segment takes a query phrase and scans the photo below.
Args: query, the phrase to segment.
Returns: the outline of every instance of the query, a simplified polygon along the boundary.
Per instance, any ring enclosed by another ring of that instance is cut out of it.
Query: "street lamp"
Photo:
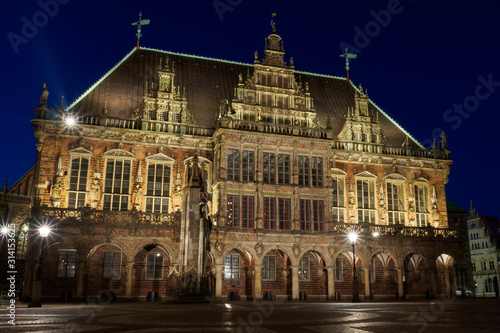
[[[36,273],[36,279],[33,283],[32,301],[28,305],[28,307],[42,307],[41,301],[42,285],[42,266],[43,252],[44,242],[50,233],[50,227],[46,226],[42,226],[37,230],[41,238],[42,238],[40,246],[39,253],[37,261],[37,268],[35,269]]]
[[[359,293],[359,284],[357,279],[356,264],[355,245],[358,235],[354,232],[350,232],[348,236],[352,246],[353,252],[353,273],[352,290],[353,294],[352,298],[352,302],[360,302]]]

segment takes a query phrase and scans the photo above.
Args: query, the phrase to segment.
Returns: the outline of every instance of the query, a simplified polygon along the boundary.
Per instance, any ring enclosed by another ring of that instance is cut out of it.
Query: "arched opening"
[[[429,298],[431,290],[430,285],[430,272],[428,269],[426,260],[421,254],[413,253],[406,256],[404,260],[404,291],[406,295],[411,298],[420,297],[425,297]]]
[[[374,299],[399,297],[398,289],[398,274],[396,264],[394,258],[388,253],[383,251],[375,254],[370,261],[369,274],[371,295]]]
[[[447,254],[441,254],[436,260],[436,268],[437,278],[436,293],[439,294],[444,295],[449,298],[454,297],[456,294],[455,268],[454,260],[453,257]]]
[[[225,253],[224,262],[224,266],[222,274],[222,295],[223,299],[227,299],[228,301],[245,300],[253,300],[253,287],[254,265],[254,261],[251,254],[244,249],[238,248],[233,248]]]
[[[336,299],[352,299],[353,293],[353,272],[354,264],[352,251],[344,251],[335,258],[334,278]],[[356,255],[355,260],[356,273],[359,289],[359,295],[365,295],[365,277],[363,273],[363,263],[357,253]]]
[[[327,300],[327,279],[326,262],[320,253],[316,251],[310,250],[303,254],[299,261],[299,268],[298,272],[299,284],[299,300]]]
[[[135,256],[133,270],[133,293],[139,300],[154,301],[161,300],[161,297],[172,294],[172,287],[170,281],[169,272],[171,264],[171,259],[167,250],[160,245],[156,244],[149,244],[142,247]]]
[[[291,276],[289,269],[291,265],[289,256],[283,251],[279,249],[274,249],[265,253],[262,258],[261,278],[262,282],[261,287],[263,300],[276,300],[284,298],[287,299],[291,298],[292,293]]]

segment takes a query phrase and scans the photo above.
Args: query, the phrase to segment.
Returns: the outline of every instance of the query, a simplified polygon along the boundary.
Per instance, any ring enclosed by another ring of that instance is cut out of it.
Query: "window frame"
[[[405,182],[401,180],[396,180],[392,179],[386,181],[386,188],[387,216],[387,225],[393,225],[398,224],[406,225],[406,218],[405,195]],[[394,203],[395,199],[397,200],[396,205]],[[394,192],[394,188],[398,189]]]
[[[227,254],[225,255],[224,268],[224,279],[227,280],[239,280],[240,274],[239,275],[240,263],[240,255],[238,254]],[[230,258],[229,265],[229,269],[228,266],[228,257]],[[237,258],[236,262],[236,266],[235,263],[235,259],[233,258]]]
[[[271,281],[275,281],[276,279],[276,256],[272,255],[268,255],[263,257],[261,273],[261,278],[262,280]],[[271,266],[271,262],[272,260],[272,264]]]
[[[334,175],[336,176],[332,176],[332,185],[333,189],[332,194],[332,217],[334,222],[346,223],[346,215],[346,201],[345,180],[345,176]],[[337,215],[337,219],[335,218]]]
[[[159,252],[154,252],[156,253],[148,253],[146,254],[145,263],[145,272],[144,272],[146,281],[147,280],[161,280],[163,279],[164,267],[164,262],[165,258],[164,254]],[[150,271],[149,268],[151,265],[153,270],[152,273],[152,278],[149,274]],[[150,258],[153,257],[154,259],[151,264],[149,258]],[[158,278],[157,274],[159,270],[160,275]],[[161,261],[156,259],[160,257],[161,257]],[[159,262],[161,265],[157,264]]]
[[[310,281],[311,278],[310,273],[310,258],[305,256],[303,256],[300,260],[298,271],[298,280],[301,281]]]
[[[58,249],[58,259],[56,269],[56,277],[58,278],[71,279],[76,277],[76,263],[78,258],[76,250],[72,249]],[[72,254],[71,258],[67,255],[71,253]],[[64,258],[60,255],[64,252]],[[68,274],[68,270],[69,272],[72,274]],[[68,268],[72,269],[69,271]],[[63,266],[63,269],[60,267]]]
[[[121,275],[122,257],[122,252],[118,251],[105,251],[103,257],[103,278],[116,279],[120,279]],[[111,254],[111,259],[110,263],[106,263],[106,254]],[[116,254],[119,254],[119,259],[117,263],[115,259],[115,257],[116,259]],[[114,274],[117,272],[119,274]],[[109,274],[106,273],[109,272]]]
[[[103,210],[118,211],[128,211],[130,206],[131,193],[132,185],[132,178],[133,160],[132,158],[128,158],[113,156],[106,156],[104,164],[104,176],[103,199]],[[120,162],[122,169],[125,169],[126,163],[129,163],[129,170],[128,179],[125,179],[125,174],[123,171],[120,175],[120,193],[115,193],[116,171],[118,162]],[[108,179],[108,163],[113,160],[113,176],[111,180],[112,184],[110,185],[111,191],[109,192],[107,191],[108,187],[107,183]],[[118,209],[114,209],[115,197],[119,198],[118,203]],[[124,194],[124,182],[128,182],[128,189]],[[109,203],[109,208],[107,207],[108,197],[110,198]],[[126,202],[126,207],[123,206]]]
[[[429,187],[426,182],[416,182],[413,184],[415,207],[415,222],[417,227],[426,227],[430,222],[430,206]],[[423,196],[423,198],[419,197]]]
[[[377,217],[376,194],[376,179],[371,177],[355,177],[356,185],[356,206],[357,222],[362,223],[366,222],[376,224],[378,216]],[[367,182],[367,191],[365,191],[364,183]],[[365,197],[364,193],[368,193],[367,197]]]
[[[151,159],[146,159],[146,166],[145,189],[143,200],[144,206],[144,211],[148,213],[169,213],[171,210],[172,201],[173,183],[173,161],[162,161]],[[155,190],[156,180],[156,171],[158,166],[163,166],[162,181],[161,195],[155,195],[156,189]],[[154,171],[153,178],[154,176],[153,187],[153,194],[149,194],[150,189],[149,188],[150,182],[149,177],[150,179],[149,171],[151,166],[154,166]],[[168,177],[169,179],[167,192],[167,196],[165,196],[165,171],[168,167],[169,173]],[[159,210],[155,209],[157,205],[161,206]],[[159,204],[154,201],[160,200]],[[151,200],[151,204],[147,202]],[[166,200],[166,203],[163,201]]]
[[[73,209],[85,207],[88,199],[89,186],[91,181],[90,177],[90,173],[92,158],[92,153],[82,148],[78,148],[72,151],[69,151],[69,171],[67,177],[68,182],[67,201],[67,208],[71,208]],[[77,180],[76,189],[72,189],[72,184],[73,162],[76,158],[80,160],[79,164]],[[84,176],[85,180],[82,179],[82,172],[81,167],[83,159],[87,159],[87,168],[85,178]],[[72,206],[69,202],[73,202]]]

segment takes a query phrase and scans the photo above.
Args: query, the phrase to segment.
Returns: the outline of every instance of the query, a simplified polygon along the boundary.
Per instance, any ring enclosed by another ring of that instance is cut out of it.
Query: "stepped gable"
[[[67,108],[82,115],[101,115],[106,108],[107,117],[130,118],[137,114],[137,110],[144,103],[148,88],[158,89],[160,63],[168,58],[175,71],[174,87],[187,102],[187,108],[198,126],[213,128],[222,101],[227,100],[230,104],[234,97],[234,92],[238,85],[240,73],[246,79],[247,75],[253,75],[254,70],[253,65],[149,49],[141,48],[130,52],[123,60],[71,105]],[[308,83],[310,94],[314,101],[314,107],[321,126],[325,126],[325,119],[328,114],[333,131],[337,136],[341,131],[348,116],[348,109],[355,109],[355,97],[358,90],[345,78],[295,71],[295,78],[302,83]],[[370,114],[379,113],[380,124],[389,146],[400,147],[404,144],[408,135],[397,124],[382,112],[371,101],[368,106]],[[420,145],[410,137],[408,141],[408,148],[416,148]]]

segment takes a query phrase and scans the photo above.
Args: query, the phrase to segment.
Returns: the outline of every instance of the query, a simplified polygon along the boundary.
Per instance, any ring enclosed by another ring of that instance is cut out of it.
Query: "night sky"
[[[168,1],[106,1],[52,0],[39,2],[33,1],[5,2],[1,16],[1,99],[2,127],[0,133],[0,177],[9,176],[9,187],[34,165],[36,152],[31,120],[45,81],[49,91],[49,107],[57,108],[64,94],[66,107],[77,98],[136,46],[135,27],[130,24],[138,19],[138,13],[142,11],[144,19],[151,19],[151,24],[143,28],[142,46],[195,55],[249,63],[253,63],[255,50],[263,54],[264,40],[271,32],[271,13],[277,12],[275,19],[277,32],[283,39],[287,59],[293,57],[296,70],[345,77],[344,60],[338,56],[346,45],[359,55],[351,64],[350,78],[357,86],[360,82],[368,91],[370,98],[426,147],[431,146],[433,137],[439,138],[442,129],[446,132],[453,162],[447,188],[447,198],[467,209],[471,199],[479,214],[500,216],[499,197],[500,179],[498,171],[498,136],[500,120],[500,49],[498,16],[500,5],[495,1],[425,1],[421,0],[387,1],[258,1],[242,0]]]

